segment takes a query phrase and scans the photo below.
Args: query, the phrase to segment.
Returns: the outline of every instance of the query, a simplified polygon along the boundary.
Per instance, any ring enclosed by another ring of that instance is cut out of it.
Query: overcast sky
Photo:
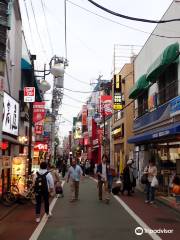
[[[66,70],[66,73],[86,83],[79,82],[65,75],[65,88],[83,91],[91,91],[93,86],[89,83],[95,82],[99,75],[103,75],[103,79],[110,79],[113,67],[114,44],[127,45],[138,45],[134,47],[126,46],[121,46],[119,54],[120,56],[119,60],[120,66],[129,61],[129,58],[134,52],[136,55],[145,42],[155,26],[154,24],[135,22],[116,17],[102,11],[91,4],[86,0],[72,0],[67,2],[67,45],[69,66]],[[25,0],[30,21],[29,22],[25,8],[24,0],[20,0],[23,27],[27,43],[31,53],[37,55],[36,68],[43,69],[44,63],[48,64],[53,55],[65,57],[64,30],[64,0]],[[159,20],[172,2],[172,0],[94,0],[98,3],[114,11],[131,16],[136,17]],[[64,90],[63,104],[59,111],[63,114],[62,121],[65,119],[72,122],[72,118],[77,115],[80,110],[82,105],[87,99],[89,94],[74,93]],[[117,24],[106,20],[92,14],[72,4],[72,2],[95,13],[103,16],[119,23]],[[73,125],[67,121],[61,125],[61,134],[66,135]],[[31,1],[34,8],[34,12],[37,23],[38,31],[37,31],[34,17],[31,5]],[[41,2],[43,2],[47,21],[46,23]],[[136,31],[130,28],[134,28],[140,29],[141,31]],[[52,85],[52,76],[48,80]],[[45,97],[49,100],[50,93]],[[70,97],[77,99],[77,101],[70,99]],[[50,41],[47,32],[49,30]],[[145,33],[141,32],[142,30],[149,33]],[[127,25],[129,28],[121,25]]]

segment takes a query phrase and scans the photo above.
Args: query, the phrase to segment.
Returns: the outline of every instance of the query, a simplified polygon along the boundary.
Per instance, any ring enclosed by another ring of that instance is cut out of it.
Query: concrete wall
[[[7,92],[18,101],[19,99],[19,92],[21,84],[21,66],[22,46],[22,26],[21,17],[19,9],[19,5],[18,1],[14,1],[13,6],[11,17],[11,28],[8,32],[7,45],[7,56],[6,61],[7,63],[5,76],[4,89]]]

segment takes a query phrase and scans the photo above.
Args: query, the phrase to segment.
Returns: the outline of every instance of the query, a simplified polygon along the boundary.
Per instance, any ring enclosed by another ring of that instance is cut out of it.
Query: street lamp
[[[46,65],[44,65],[44,70],[34,70],[34,61],[36,58],[36,56],[35,55],[31,55],[32,69],[32,75],[31,79],[30,86],[34,87],[34,77],[41,77],[43,78],[43,80],[40,84],[40,90],[44,93],[49,90],[50,90],[51,86],[50,85],[45,79],[45,77],[51,73],[54,77],[55,78],[59,77],[63,77],[66,65],[67,67],[68,65],[68,60],[62,57],[53,56],[51,59],[49,64],[50,68],[49,70],[46,70]],[[32,128],[33,122],[33,103],[30,103],[29,116],[29,135],[28,154],[28,160],[29,158],[28,165],[28,172],[29,176],[31,174],[32,162],[31,150],[32,146]],[[34,76],[34,72],[39,73],[43,73],[43,76],[38,75]],[[52,109],[53,114],[54,113],[54,109]],[[57,86],[55,85],[54,85],[53,88]],[[59,105],[61,102],[60,100]]]

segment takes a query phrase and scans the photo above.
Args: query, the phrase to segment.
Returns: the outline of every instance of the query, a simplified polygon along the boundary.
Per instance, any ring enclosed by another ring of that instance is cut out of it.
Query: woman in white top
[[[146,184],[146,188],[147,192],[146,201],[144,202],[149,203],[153,204],[154,203],[155,195],[155,187],[152,187],[151,184],[152,181],[154,176],[157,176],[157,167],[155,165],[155,161],[156,160],[152,159],[149,161],[149,165],[145,168],[144,173],[148,175],[148,183]]]

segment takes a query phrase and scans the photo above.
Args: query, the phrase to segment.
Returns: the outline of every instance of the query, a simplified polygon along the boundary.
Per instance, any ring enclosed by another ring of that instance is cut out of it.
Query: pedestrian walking
[[[41,204],[42,198],[44,201],[44,205],[46,216],[48,217],[52,216],[51,212],[49,210],[49,195],[53,194],[54,192],[54,183],[52,175],[47,170],[47,163],[45,162],[41,162],[40,166],[40,170],[34,175],[33,182],[34,187],[35,191],[36,207],[35,206],[36,217],[36,221],[37,223],[40,222]]]
[[[56,197],[60,198],[59,197],[61,196],[64,197],[63,191],[62,184],[59,173],[58,172],[58,171],[54,165],[50,165],[49,169],[50,168],[49,172],[50,172],[53,178],[55,189],[54,196],[56,193]]]
[[[180,180],[179,176],[175,175],[173,180],[173,184],[172,191],[173,192],[175,196],[177,206],[178,205],[180,205]]]
[[[123,171],[123,188],[121,192],[123,195],[125,190],[126,191],[128,192],[128,196],[132,196],[131,191],[132,193],[133,179],[133,173],[131,169],[131,164],[132,166],[133,162],[132,160],[128,160],[125,167]]]
[[[90,171],[90,163],[88,159],[85,161],[85,174],[88,175],[89,175]]]
[[[62,167],[62,178],[64,178],[67,170],[67,165],[65,160],[63,160]]]
[[[108,204],[110,200],[110,185],[108,181],[110,179],[109,176],[109,170],[107,162],[108,162],[108,157],[105,155],[103,155],[102,158],[102,162],[97,167],[98,184],[98,188],[99,200],[102,201],[103,199],[103,189],[104,187],[105,201]]]
[[[155,200],[155,189],[158,183],[157,180],[157,168],[155,164],[155,159],[153,158],[149,160],[149,164],[144,170],[144,174],[148,175],[147,176],[146,189],[146,199],[145,203],[148,203],[153,204]]]
[[[70,179],[71,196],[71,198],[70,202],[73,202],[78,200],[79,194],[79,185],[81,177],[83,173],[81,168],[77,163],[76,159],[72,159],[72,164],[68,171],[67,179],[67,183],[68,183]]]

